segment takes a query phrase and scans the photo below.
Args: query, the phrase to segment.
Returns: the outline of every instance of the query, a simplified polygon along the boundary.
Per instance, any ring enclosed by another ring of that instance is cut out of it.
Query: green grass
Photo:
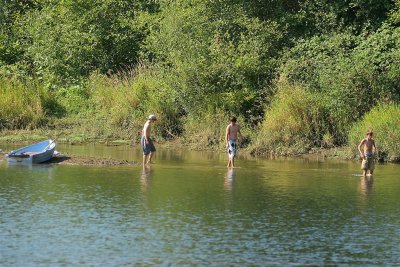
[[[371,130],[375,133],[373,137],[376,143],[379,153],[378,157],[382,160],[398,162],[400,161],[400,106],[395,104],[382,104],[376,106],[364,116],[365,117],[353,126],[349,134],[349,146],[352,148],[354,156],[358,154],[357,147],[360,142],[365,136],[366,130]]]
[[[254,154],[264,154],[287,155],[304,153],[313,147],[322,145],[324,136],[323,119],[323,109],[319,103],[315,94],[299,86],[292,86],[283,81],[279,86],[278,91],[273,101],[266,111],[263,121],[252,146]]]
[[[0,78],[0,129],[32,129],[42,125],[45,121],[46,117],[45,106],[46,97],[45,94],[47,93],[33,82],[26,84],[11,78]]]

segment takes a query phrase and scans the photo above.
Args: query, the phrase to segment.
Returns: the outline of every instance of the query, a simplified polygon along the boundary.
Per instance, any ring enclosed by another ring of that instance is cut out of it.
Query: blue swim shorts
[[[143,154],[143,155],[147,155],[151,153],[149,152],[155,152],[156,150],[152,140],[149,138],[148,137],[148,142],[146,145],[146,140],[144,136],[143,135],[141,139],[141,143]]]

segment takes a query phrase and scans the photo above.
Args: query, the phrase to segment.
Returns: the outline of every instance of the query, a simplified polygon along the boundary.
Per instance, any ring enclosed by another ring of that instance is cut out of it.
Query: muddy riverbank
[[[50,160],[41,164],[56,164],[65,165],[98,166],[125,166],[140,165],[140,163],[132,161],[124,160],[119,160],[108,158],[95,157],[71,155],[59,154],[55,156]],[[5,153],[0,151],[0,161],[6,160]]]

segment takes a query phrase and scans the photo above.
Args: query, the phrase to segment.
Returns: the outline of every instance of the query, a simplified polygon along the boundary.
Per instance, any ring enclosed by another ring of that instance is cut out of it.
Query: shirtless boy
[[[151,136],[151,123],[156,121],[157,120],[155,115],[149,115],[148,119],[144,125],[142,132],[141,143],[143,154],[143,165],[151,163],[151,159],[156,150],[152,140],[150,136]]]
[[[225,138],[226,142],[226,146],[228,150],[228,163],[227,167],[234,167],[234,159],[236,155],[237,142],[238,136],[242,137],[242,135],[240,131],[240,126],[236,123],[237,121],[236,117],[232,117],[230,120],[230,124],[228,126],[227,125]]]
[[[366,138],[362,139],[359,145],[358,146],[358,150],[362,159],[362,163],[361,168],[363,170],[363,174],[364,178],[367,174],[368,169],[371,176],[372,175],[375,167],[374,164],[374,154],[376,150],[375,141],[372,139],[373,133],[372,131],[367,131],[366,134]],[[363,152],[362,150],[363,147]]]

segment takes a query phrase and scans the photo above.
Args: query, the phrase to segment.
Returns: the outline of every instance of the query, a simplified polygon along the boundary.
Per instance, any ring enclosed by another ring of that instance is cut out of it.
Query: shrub
[[[334,143],[339,146],[347,143],[347,134],[353,124],[374,106],[381,101],[400,101],[400,95],[398,79],[400,73],[400,29],[385,25],[373,33],[365,33],[355,36],[348,33],[334,34],[316,37],[300,42],[285,55],[285,62],[281,68],[282,76],[286,77],[291,84],[301,83],[311,90],[321,93],[324,97],[320,99],[323,105],[329,112],[327,119],[331,132],[335,138]]]
[[[146,59],[159,68],[157,78],[163,80],[163,85],[168,85],[171,93],[175,90],[180,106],[184,108],[186,113],[196,113],[201,114],[210,110],[212,114],[220,110],[224,113],[240,113],[249,121],[258,122],[261,118],[264,107],[261,103],[269,96],[268,86],[275,77],[277,52],[282,36],[275,22],[263,22],[255,18],[249,17],[238,4],[221,5],[219,9],[216,4],[196,0],[191,2],[183,1],[163,2],[161,14],[157,15],[158,20],[153,21],[153,29],[146,40],[146,46],[147,50]]]
[[[191,147],[196,149],[213,148],[217,148],[221,147],[225,144],[224,141],[225,129],[229,122],[229,116],[220,111],[213,114],[209,113],[200,114],[196,115],[191,114],[186,117],[184,121],[184,139],[186,144],[190,144]]]
[[[278,84],[278,91],[273,101],[265,114],[264,120],[261,125],[258,136],[255,141],[254,153],[292,154],[304,153],[314,146],[321,146],[325,135],[326,139],[327,133],[324,124],[324,119],[325,113],[318,99],[317,94],[311,92],[300,86],[296,86],[290,85],[285,82]]]
[[[141,45],[146,33],[145,26],[138,21],[138,14],[150,12],[156,7],[155,2],[141,1],[114,0],[106,1],[95,1],[77,0],[75,1],[32,1],[42,3],[40,8],[30,10],[23,18],[23,23],[17,30],[22,33],[19,41],[23,43],[24,53],[25,58],[29,59],[33,68],[32,72],[46,80],[50,84],[63,86],[66,82],[74,84],[83,78],[89,76],[91,72],[98,70],[103,73],[114,72],[136,64]]]
[[[0,78],[0,129],[32,129],[41,125],[45,119],[45,111],[44,107],[45,103],[43,103],[46,99],[45,93],[41,88],[41,87],[34,83],[28,85],[14,79]]]
[[[400,161],[400,106],[395,104],[380,104],[375,107],[365,115],[363,119],[353,125],[349,134],[349,145],[353,150],[355,155],[358,155],[357,148],[360,141],[365,135],[365,133],[368,129],[373,130],[376,143],[379,152],[379,156],[382,160],[395,161]]]
[[[76,85],[58,89],[55,94],[57,101],[64,109],[64,113],[75,114],[82,113],[88,109],[88,102],[89,94],[87,91],[87,87],[83,85]]]
[[[138,105],[138,100],[130,83],[126,80],[122,80],[116,75],[107,77],[107,76],[95,73],[90,76],[87,86],[88,100],[88,109],[86,112],[81,107],[77,108],[81,110],[80,115],[83,119],[85,118],[89,119],[88,123],[84,125],[83,129],[89,133],[93,133],[97,136],[106,137],[131,138],[136,137],[138,124],[138,120],[135,116],[135,110]],[[79,106],[81,98],[79,98],[77,103]]]
[[[82,131],[98,137],[131,139],[136,141],[139,136],[138,134],[149,114],[156,114],[158,121],[155,125],[153,134],[158,138],[164,139],[173,139],[182,133],[180,110],[179,106],[176,102],[176,91],[172,90],[167,77],[161,76],[155,76],[151,69],[147,69],[143,66],[139,66],[131,71],[108,76],[97,73],[91,75],[85,88],[77,87],[71,87],[64,92],[60,90],[58,95],[65,97],[59,101],[65,105],[69,112],[68,116],[75,116],[78,124],[82,124]]]

